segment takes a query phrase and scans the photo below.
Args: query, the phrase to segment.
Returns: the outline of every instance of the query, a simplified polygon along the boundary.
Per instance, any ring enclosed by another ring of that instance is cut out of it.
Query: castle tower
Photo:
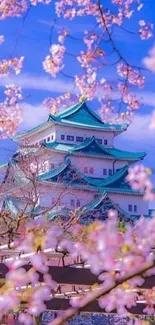
[[[142,214],[147,216],[150,214],[147,201],[143,201],[143,194],[137,191],[133,191],[126,180],[129,165],[141,160],[145,157],[146,152],[132,152],[120,150],[114,147],[114,143],[115,137],[127,130],[128,124],[117,125],[102,122],[101,118],[90,109],[85,102],[81,102],[56,115],[50,114],[47,121],[32,129],[27,132],[16,135],[13,140],[20,144],[20,148],[10,163],[10,168],[14,170],[13,175],[14,186],[10,187],[10,191],[6,196],[6,205],[11,203],[17,205],[17,200],[19,200],[19,194],[15,187],[23,182],[23,186],[30,187],[30,182],[21,170],[18,161],[19,154],[25,156],[28,147],[30,151],[32,160],[31,165],[37,173],[37,178],[38,196],[37,205],[45,209],[50,208],[49,218],[54,218],[58,213],[59,215],[68,214],[70,210],[79,209],[83,215],[83,220],[87,222],[88,217],[98,216],[98,218],[105,219],[109,208],[116,208],[121,218],[132,219],[137,218]]]

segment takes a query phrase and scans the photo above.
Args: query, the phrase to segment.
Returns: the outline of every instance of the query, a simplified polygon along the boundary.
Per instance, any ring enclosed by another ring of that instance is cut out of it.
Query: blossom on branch
[[[50,74],[54,77],[64,68],[63,60],[66,49],[65,48],[63,45],[55,44],[53,44],[50,49],[50,51],[51,55],[48,55],[45,59],[43,63],[43,67],[46,72]]]
[[[151,38],[153,35],[153,31],[152,33],[153,28],[153,24],[149,23],[147,23],[143,20],[140,20],[139,23],[140,28],[139,29],[139,33],[142,40],[146,40]]]
[[[1,60],[0,63],[0,77],[5,77],[11,74],[13,70],[16,74],[19,74],[21,70],[23,65],[24,57],[18,57],[20,58],[7,59]]]
[[[27,1],[25,0],[1,0],[0,3],[0,20],[7,19],[5,18],[12,17],[17,17],[21,16],[23,12],[26,12],[28,7],[27,6]]]
[[[19,103],[22,99],[22,95],[21,88],[14,85],[7,85],[4,94],[5,92],[6,97],[4,101],[0,103],[0,110],[1,114],[0,119],[0,136],[1,138],[5,138],[11,136],[15,134],[18,126],[21,123],[22,119],[22,112]]]

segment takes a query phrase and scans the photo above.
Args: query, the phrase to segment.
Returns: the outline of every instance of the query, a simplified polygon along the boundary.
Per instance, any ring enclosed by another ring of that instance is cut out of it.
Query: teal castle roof
[[[103,192],[82,208],[80,210],[78,213],[79,215],[81,212],[80,222],[86,224],[90,223],[96,220],[100,220],[103,221],[107,219],[108,213],[110,209],[113,209],[117,211],[118,213],[118,217],[121,221],[121,219],[128,221],[130,221],[130,215],[122,209],[120,208],[118,204],[115,203],[109,198],[107,193],[105,192]]]
[[[18,134],[12,138],[16,140],[27,135],[28,135],[32,134],[41,129],[47,128],[50,123],[55,124],[78,127],[81,128],[87,128],[101,130],[107,131],[111,131],[119,133],[127,129],[128,125],[126,124],[114,124],[104,123],[101,119],[93,110],[89,108],[85,102],[81,102],[79,103],[74,105],[56,115],[49,114],[48,120],[47,121],[32,129],[26,132]]]
[[[77,104],[72,106],[64,111],[65,112],[61,112],[57,115],[54,115],[50,114],[48,120],[54,121],[59,123],[64,124],[83,127],[85,126],[91,128],[109,130],[113,130],[120,131],[125,128],[127,128],[127,125],[123,125],[104,123],[101,119],[94,111],[89,108],[85,102],[81,102]]]
[[[94,199],[84,206],[76,210],[76,214],[78,218],[80,224],[89,224],[97,220],[103,221],[107,219],[109,210],[112,209],[116,210],[118,214],[118,218],[120,221],[124,221],[133,223],[136,220],[140,218],[140,216],[130,215],[125,211],[118,206],[113,200],[109,198],[107,193],[105,190],[103,193],[99,193]],[[35,206],[29,204],[23,199],[15,197],[7,196],[4,201],[2,210],[10,212],[10,213],[14,218],[22,214],[22,210],[28,217],[30,216],[35,218],[40,215],[44,215],[49,221],[54,220],[59,217],[63,220],[69,220],[70,216],[70,210],[62,206],[56,206],[48,210],[43,208],[39,206],[33,207]],[[153,216],[154,210],[149,210],[148,215],[144,216],[150,218]]]
[[[118,213],[118,219],[126,221],[132,221],[133,217],[128,214],[109,198],[107,192],[102,192],[104,193],[99,194],[90,202],[86,205],[78,209],[76,213],[80,224],[89,224],[96,220],[100,220],[103,221],[107,219],[109,209],[115,209]],[[46,213],[44,214],[44,209],[39,206],[34,207],[33,204],[27,204],[26,200],[16,197],[7,196],[3,203],[3,211],[8,211],[14,218],[21,214],[23,210],[27,216],[36,217],[39,215],[43,215],[49,220],[53,220],[59,217],[63,220],[69,220],[70,216],[70,210],[62,206],[56,206],[48,210],[46,209]]]
[[[99,143],[94,137],[92,137],[87,139],[80,144],[77,145],[73,144],[66,144],[58,142],[52,142],[48,143],[48,142],[42,144],[42,146],[56,151],[63,152],[69,154],[77,155],[77,154],[89,156],[102,157],[109,159],[126,160],[130,160],[134,161],[143,159],[146,155],[146,152],[130,152],[114,148],[108,148]]]
[[[53,169],[46,173],[39,175],[38,180],[48,183],[60,183],[68,186],[81,188],[79,187],[81,186],[85,188],[85,189],[90,188],[88,189],[93,189],[99,191],[113,192],[115,193],[142,194],[142,193],[134,191],[132,189],[128,184],[126,181],[126,177],[128,173],[128,167],[127,165],[122,168],[117,172],[111,176],[107,177],[106,179],[100,178],[88,177],[81,173],[78,169],[71,165],[71,163],[69,159],[62,164],[58,167]]]

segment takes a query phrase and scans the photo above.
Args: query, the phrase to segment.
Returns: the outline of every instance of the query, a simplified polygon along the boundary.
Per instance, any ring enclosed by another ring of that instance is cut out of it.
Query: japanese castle
[[[5,171],[5,175],[3,183],[5,198],[1,204],[1,208],[9,210],[16,216],[19,212],[26,199],[26,191],[32,194],[33,211],[35,214],[44,209],[48,211],[48,217],[52,220],[58,216],[66,219],[75,208],[80,215],[80,222],[87,223],[92,222],[94,219],[105,220],[109,209],[116,209],[121,220],[133,220],[141,215],[149,216],[151,213],[148,206],[148,202],[143,200],[143,193],[132,190],[126,180],[128,169],[130,165],[143,159],[147,153],[143,152],[131,152],[125,151],[115,148],[114,143],[115,137],[127,130],[128,124],[112,124],[104,123],[98,115],[93,110],[89,108],[85,102],[81,102],[55,115],[49,114],[48,120],[36,127],[24,133],[16,135],[13,139],[19,146],[19,148],[7,165],[2,167]],[[21,160],[23,156],[28,159],[31,169],[35,175],[35,190],[32,189],[34,183],[28,175],[28,162],[24,170]],[[29,212],[30,204],[27,204],[26,211]],[[23,197],[23,188],[25,193],[25,197]]]

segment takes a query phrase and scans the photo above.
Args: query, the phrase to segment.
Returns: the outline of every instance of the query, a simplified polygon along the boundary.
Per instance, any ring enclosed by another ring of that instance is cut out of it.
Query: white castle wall
[[[65,154],[57,152],[52,151],[48,150],[50,151],[44,151],[44,154],[40,154],[39,158],[38,159],[38,163],[40,166],[40,170],[43,172],[47,172],[52,169],[57,167],[61,164],[64,163],[65,155]]]
[[[25,142],[29,144],[38,144],[39,142],[43,142],[45,139],[47,143],[48,142],[49,142],[57,140],[56,139],[56,130],[55,125],[52,124],[50,125],[44,129],[39,131],[39,128],[36,133],[31,134],[27,134],[22,142],[25,143]],[[48,141],[48,137],[50,138],[49,141]]]
[[[30,144],[37,144],[40,142],[44,141],[48,142],[55,141],[62,142],[67,143],[65,142],[72,143],[81,143],[76,141],[76,137],[82,137],[85,139],[94,136],[98,139],[101,139],[103,144],[104,144],[104,140],[107,140],[107,147],[113,147],[114,136],[114,132],[112,131],[107,132],[102,130],[100,131],[98,130],[81,128],[64,126],[60,125],[53,125],[52,123],[44,129],[39,131],[39,129],[33,134],[28,133],[22,142],[24,143],[25,141],[29,143]],[[74,141],[68,141],[67,139],[67,135],[74,136]],[[61,135],[62,135],[66,136],[64,140],[61,139]]]
[[[80,205],[81,207],[90,202],[94,197],[95,191],[91,191],[81,190],[69,188],[69,187],[64,190],[64,187],[58,187],[55,185],[49,187],[51,188],[43,187],[40,190],[40,205],[43,207],[52,207],[54,204],[63,206],[67,208],[73,209],[78,207],[78,202],[76,201],[80,201]],[[74,204],[73,206],[73,202],[74,200]]]
[[[112,170],[113,172],[113,164],[114,160],[100,158],[89,156],[91,157],[85,157],[78,155],[80,156],[70,156],[71,161],[73,165],[77,168],[83,173],[88,176],[100,178],[105,178],[109,176],[109,170]],[[127,163],[127,161],[118,161],[118,162],[114,164],[114,171],[115,173],[117,169],[124,167]],[[107,171],[107,175],[104,175],[103,169],[106,169]],[[88,173],[85,173],[85,167],[88,167]],[[93,168],[93,172],[92,174],[90,168]]]
[[[55,185],[51,185],[49,189],[45,188],[42,187],[42,189],[40,195],[40,205],[44,207],[52,207],[56,202],[58,206],[59,205],[69,208],[73,209],[77,207],[77,203],[78,199],[80,201],[80,205],[81,207],[93,200],[96,193],[96,192],[70,188],[66,188],[65,192],[63,187],[59,187],[59,188]],[[143,214],[147,215],[148,213],[148,202],[144,201],[142,196],[129,194],[131,195],[124,194],[110,193],[109,192],[108,196],[123,209],[123,210],[132,215],[139,215]],[[132,211],[129,211],[129,205],[132,205]],[[137,212],[134,211],[134,206],[137,206]],[[60,199],[58,203],[58,198]],[[73,202],[74,200],[74,204],[73,206]]]
[[[108,159],[89,156],[81,156],[77,154],[76,156],[74,155],[69,155],[68,157],[71,161],[72,165],[76,167],[82,173],[88,176],[94,177],[105,178],[109,176],[109,170],[113,170],[113,164],[114,166],[114,172],[128,164],[128,161],[116,161],[114,164],[114,159]],[[43,155],[40,155],[39,161],[41,166],[46,162],[47,162],[47,168],[45,168],[45,171],[51,170],[50,169],[58,166],[64,162],[65,158],[67,155],[66,153],[62,153],[51,151]],[[106,169],[107,173],[107,175],[104,174],[103,169]],[[86,166],[88,170],[88,173],[86,173]]]
[[[56,130],[56,140],[59,142],[77,143],[76,140],[76,136],[85,138],[83,139],[89,138],[93,136],[97,138],[98,139],[102,139],[102,143],[104,144],[104,139],[108,141],[107,147],[112,147],[113,145],[114,138],[114,134],[111,130],[111,132],[107,132],[102,130],[100,131],[98,130],[81,128],[64,126],[60,125],[57,125],[55,126]],[[74,141],[68,141],[66,140],[67,136],[68,135],[74,136]],[[61,139],[61,135],[65,135],[65,140],[63,140]]]
[[[147,201],[144,201],[142,196],[134,194],[135,195],[129,194],[131,195],[123,194],[109,193],[108,195],[115,203],[119,204],[120,207],[127,212],[132,215],[139,215],[143,214],[146,215],[148,214],[148,210],[149,206]],[[128,206],[131,205],[132,205],[132,212],[129,211]],[[134,212],[134,205],[138,206],[137,207],[137,212]]]

